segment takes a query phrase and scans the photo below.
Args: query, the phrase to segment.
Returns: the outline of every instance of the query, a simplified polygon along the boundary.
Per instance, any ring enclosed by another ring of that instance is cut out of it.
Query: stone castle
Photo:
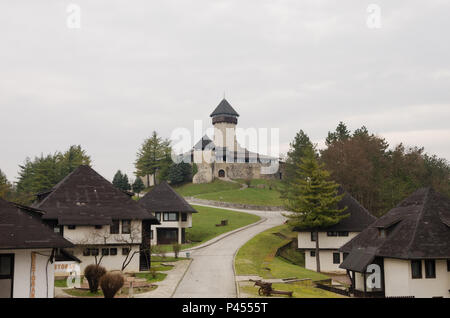
[[[211,114],[212,122],[214,129],[214,137],[212,141],[206,134],[200,141],[198,141],[189,153],[184,155],[190,156],[190,162],[194,162],[197,166],[198,171],[193,177],[193,183],[207,183],[212,182],[215,178],[226,179],[282,179],[282,166],[278,158],[276,158],[252,152],[240,146],[236,138],[236,129],[239,115],[226,99],[224,98]]]

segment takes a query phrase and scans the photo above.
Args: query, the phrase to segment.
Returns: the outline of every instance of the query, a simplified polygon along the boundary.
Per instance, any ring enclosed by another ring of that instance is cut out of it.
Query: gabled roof
[[[346,244],[339,249],[344,252],[351,253],[369,249],[373,251],[374,256],[386,257],[404,259],[422,259],[429,258],[433,259],[446,258],[450,258],[450,228],[447,222],[450,215],[450,199],[430,188],[421,188],[412,194],[391,210]],[[341,266],[350,266],[344,262]]]
[[[0,198],[0,249],[23,249],[46,248],[60,248],[73,247],[73,244],[68,241],[58,234],[51,228],[42,221],[43,212],[35,209],[8,202]]]
[[[139,200],[139,205],[152,212],[191,212],[196,213],[197,211],[180,195],[170,186],[167,182],[163,181],[146,194],[144,197]]]
[[[343,219],[338,223],[332,226],[326,228],[318,229],[320,231],[341,231],[356,232],[360,232],[375,221],[376,217],[374,216],[366,209],[352,196],[348,193],[344,191],[341,186],[338,190],[338,195],[344,194],[342,200],[337,204],[339,209],[348,208],[341,214],[350,214],[349,216]],[[293,230],[300,231],[311,231],[311,229],[300,229],[296,228]]]
[[[229,103],[225,98],[224,98],[211,114],[210,117],[212,117],[220,115],[229,115],[239,117],[239,115]]]
[[[213,150],[215,147],[213,141],[206,135],[205,135],[193,146],[194,150],[206,150],[204,149],[208,147],[208,149]]]
[[[140,206],[128,195],[115,187],[90,167],[84,165],[79,167],[60,182],[40,201],[36,202],[33,206],[46,212],[42,219],[53,220],[58,220],[59,224],[84,225],[104,225],[111,224],[111,219],[139,219],[152,220],[156,223],[159,223],[154,216]]]

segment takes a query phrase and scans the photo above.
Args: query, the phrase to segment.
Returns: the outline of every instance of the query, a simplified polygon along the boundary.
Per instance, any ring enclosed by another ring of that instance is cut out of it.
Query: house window
[[[76,226],[74,225],[68,225],[68,229],[72,230],[76,229]]]
[[[130,252],[130,248],[122,248],[122,255],[128,255]]]
[[[311,232],[311,241],[316,241],[317,239],[317,232]]]
[[[117,248],[110,248],[110,255],[117,255]]]
[[[425,277],[428,278],[436,278],[435,264],[435,260],[425,260]]]
[[[160,223],[161,221],[161,214],[162,213],[158,212],[154,214],[156,215],[155,216]]]
[[[99,249],[97,248],[92,248],[90,251],[91,255],[94,256],[98,256],[99,254]]]
[[[131,232],[131,221],[129,220],[122,220],[122,234],[130,234]]]
[[[330,231],[331,232],[327,232],[327,236],[333,236],[331,237],[338,236],[338,232]]]
[[[315,257],[316,255],[315,251],[310,251],[310,257]]]
[[[102,225],[95,225],[95,229],[102,229]]]
[[[110,234],[119,234],[119,228],[120,224],[119,220],[112,220],[112,224],[110,226]]]
[[[152,229],[150,232],[150,239],[153,239],[154,236],[153,231]]]
[[[60,233],[61,231],[60,227],[59,226],[55,226],[54,229],[54,233]]]
[[[167,212],[163,213],[163,221],[178,221],[178,213],[176,212]]]
[[[187,220],[187,213],[181,213],[181,220],[182,222],[186,222]]]
[[[411,263],[411,269],[412,277],[413,279],[417,279],[422,278],[422,264],[421,260],[412,260]]]
[[[340,253],[333,253],[333,264],[340,264]]]
[[[85,248],[83,251],[83,256],[90,256],[90,249],[89,248]]]
[[[102,250],[102,255],[107,256],[109,255],[109,248],[102,248],[101,252]]]
[[[338,231],[338,236],[345,237],[347,237],[349,234],[349,232],[345,231],[340,231],[339,233]]]

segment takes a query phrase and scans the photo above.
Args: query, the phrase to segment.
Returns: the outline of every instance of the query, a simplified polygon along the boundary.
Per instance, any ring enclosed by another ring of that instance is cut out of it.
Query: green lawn
[[[293,291],[293,297],[296,298],[339,298],[344,297],[337,294],[324,290],[317,288],[315,288],[301,284],[273,284],[272,287],[273,289],[283,291]],[[244,286],[240,289],[245,293],[250,295],[253,297],[258,297],[258,291],[259,287],[255,286]],[[288,298],[290,296],[283,296],[275,295],[278,297],[284,297]]]
[[[205,184],[196,184],[190,183],[179,186],[174,188],[178,193],[185,197],[190,196],[196,196],[200,194],[219,192],[238,189],[242,186],[238,183],[229,182],[216,179],[213,182]]]
[[[327,279],[330,278],[323,274],[308,270],[301,266],[295,264],[277,255],[278,249],[297,237],[297,233],[292,231],[288,225],[281,225],[262,232],[254,237],[241,247],[236,256],[235,261],[235,266],[237,275],[257,275],[267,279],[272,278],[285,278],[312,279],[308,282]],[[339,297],[339,295],[312,287],[312,285],[306,282],[294,284],[272,284],[274,289],[290,291],[294,291],[294,297],[308,298],[309,297]],[[253,296],[257,295],[258,288],[251,286],[241,286],[241,290],[246,293]],[[294,257],[292,253],[299,253],[301,252],[291,251],[291,256],[295,259],[303,259],[299,256]]]
[[[193,206],[199,213],[193,213],[192,228],[186,229],[186,236],[188,240],[192,241],[192,243],[182,245],[182,249],[189,248],[203,243],[219,235],[256,222],[261,218],[255,215],[242,212],[233,211],[217,208],[198,206]],[[159,248],[166,252],[172,252],[173,250],[171,245],[160,245]],[[221,220],[225,219],[229,221],[227,226],[221,226],[217,227],[216,224],[220,224]]]
[[[276,180],[255,179],[251,180],[251,188],[241,189],[244,180],[240,179],[236,179],[235,182],[230,182],[215,179],[212,183],[206,184],[195,184],[189,183],[175,188],[182,196],[193,196],[200,199],[246,204],[268,206],[283,206],[283,201],[280,197],[279,188],[280,181]],[[260,188],[263,184],[266,188]]]
[[[158,282],[164,280],[167,276],[167,274],[165,273],[156,272],[154,277],[150,274],[152,273],[144,272],[139,272],[141,273],[137,273],[134,275],[138,278],[145,278],[148,282],[153,283]]]
[[[328,279],[328,276],[308,270],[303,267],[296,265],[276,256],[276,251],[297,236],[297,232],[292,232],[288,225],[282,225],[265,231],[255,236],[242,247],[239,250],[235,260],[236,269],[237,275],[258,275],[265,278],[287,278],[296,277],[300,279],[305,278],[310,278],[314,280]]]

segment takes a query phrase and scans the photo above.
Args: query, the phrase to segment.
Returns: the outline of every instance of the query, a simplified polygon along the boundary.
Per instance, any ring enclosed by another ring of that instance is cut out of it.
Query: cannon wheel
[[[264,291],[262,287],[260,287],[258,291],[259,296],[264,296]]]

